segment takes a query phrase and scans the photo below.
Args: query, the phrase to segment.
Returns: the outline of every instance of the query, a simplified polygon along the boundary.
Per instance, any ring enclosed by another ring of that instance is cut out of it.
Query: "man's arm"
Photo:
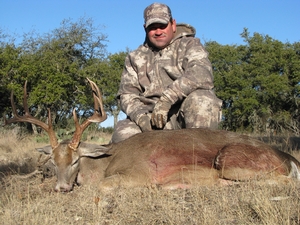
[[[181,100],[197,89],[204,89],[209,90],[214,87],[213,82],[212,66],[208,58],[208,52],[206,51],[198,38],[192,38],[186,46],[185,56],[183,61],[182,66],[184,70],[184,74],[176,80],[170,85],[168,87],[163,94],[169,98],[172,102],[176,102],[177,100]]]
[[[159,100],[156,104],[152,113],[152,124],[159,128],[163,128],[167,121],[168,112],[173,104],[174,104],[179,100],[181,100],[197,89],[205,89],[209,90],[213,88],[213,77],[211,64],[208,58],[208,54],[200,42],[200,39],[194,38],[190,39],[186,46],[184,59],[183,60],[182,67],[184,71],[183,75],[171,83],[168,87],[162,94],[161,98]]]
[[[119,87],[118,97],[120,100],[121,108],[124,112],[130,119],[138,124],[138,122],[141,116],[146,114],[148,111],[147,107],[140,99],[142,91],[141,87],[139,83],[137,73],[130,59],[130,55],[128,55],[125,60],[125,64],[123,72],[121,78],[120,89]]]

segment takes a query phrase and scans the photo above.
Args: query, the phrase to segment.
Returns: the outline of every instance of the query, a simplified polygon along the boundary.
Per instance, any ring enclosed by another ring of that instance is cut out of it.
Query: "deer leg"
[[[259,178],[263,176],[270,175],[287,175],[287,169],[285,160],[277,155],[273,149],[253,146],[239,143],[240,144],[232,144],[228,145],[223,148],[218,152],[214,162],[214,167],[218,170],[220,178],[232,180],[247,180],[255,178]]]

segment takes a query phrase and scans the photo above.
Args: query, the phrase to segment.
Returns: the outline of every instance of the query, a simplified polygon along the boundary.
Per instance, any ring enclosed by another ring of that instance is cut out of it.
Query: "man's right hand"
[[[151,121],[153,126],[155,126],[160,129],[163,129],[165,125],[167,122],[168,117],[168,113],[172,105],[172,102],[164,95],[162,95],[156,104],[153,110],[152,115]]]
[[[151,131],[152,129],[151,122],[151,118],[146,114],[145,114],[141,116],[138,121],[138,125],[142,131],[143,132]]]

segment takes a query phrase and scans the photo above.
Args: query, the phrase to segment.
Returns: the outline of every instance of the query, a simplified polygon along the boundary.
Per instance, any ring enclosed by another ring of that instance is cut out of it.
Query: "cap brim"
[[[147,21],[145,25],[146,29],[149,25],[156,23],[164,24],[168,24],[169,20],[164,19],[160,18],[154,18],[147,20]]]

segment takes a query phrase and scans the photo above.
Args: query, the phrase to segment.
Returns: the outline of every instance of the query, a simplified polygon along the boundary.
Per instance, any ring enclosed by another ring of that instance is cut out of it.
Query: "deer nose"
[[[73,186],[69,184],[57,184],[55,187],[55,191],[58,192],[68,192],[72,190]]]

